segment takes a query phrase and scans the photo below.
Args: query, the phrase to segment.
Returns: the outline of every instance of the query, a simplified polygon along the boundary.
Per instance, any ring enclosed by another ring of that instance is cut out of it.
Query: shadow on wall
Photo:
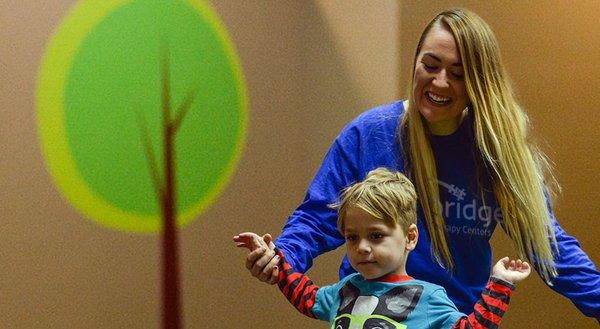
[[[300,94],[298,98],[298,105],[300,117],[300,126],[305,127],[300,136],[306,135],[306,151],[307,157],[304,164],[311,174],[315,172],[321,160],[332,141],[346,124],[360,113],[375,105],[376,100],[365,90],[361,90],[360,85],[355,79],[352,73],[353,68],[340,44],[327,21],[323,11],[313,1],[303,7],[304,17],[302,21],[300,45],[303,52],[301,59],[303,68]],[[360,26],[355,28],[364,28]]]
[[[314,1],[249,2],[218,2],[213,4],[230,33],[242,63],[249,97],[249,118],[248,143],[239,169],[227,190],[198,223],[202,238],[189,233],[187,243],[192,246],[210,246],[213,251],[202,255],[201,264],[222,264],[224,250],[233,260],[214,268],[186,262],[187,268],[196,268],[202,271],[184,283],[190,292],[185,305],[194,305],[195,310],[185,315],[189,327],[220,327],[223,323],[232,328],[253,328],[262,323],[273,323],[272,314],[284,314],[277,318],[276,328],[312,328],[323,324],[299,315],[272,287],[262,286],[249,276],[241,261],[242,257],[227,238],[247,229],[278,234],[286,218],[301,201],[310,180],[316,171],[331,142],[347,122],[371,105],[367,96],[352,79],[352,70],[321,9]],[[320,258],[310,274],[315,282],[323,284],[336,280],[340,257],[333,252]],[[210,282],[215,278],[222,278],[224,272],[230,276],[226,287]],[[232,317],[228,310],[241,310]],[[199,300],[212,302],[208,303],[192,303]],[[248,303],[257,300],[261,303]]]
[[[351,74],[352,68],[347,65],[348,60],[343,52],[321,9],[314,1],[296,2],[241,2],[231,3],[215,1],[214,6],[229,30],[242,62],[244,73],[248,88],[250,118],[249,138],[244,161],[253,161],[256,154],[268,154],[275,157],[285,157],[288,161],[283,170],[303,173],[303,180],[287,181],[304,190],[332,141],[344,125],[358,114],[374,104],[366,91],[360,89]],[[257,159],[254,168],[282,170],[273,159]]]

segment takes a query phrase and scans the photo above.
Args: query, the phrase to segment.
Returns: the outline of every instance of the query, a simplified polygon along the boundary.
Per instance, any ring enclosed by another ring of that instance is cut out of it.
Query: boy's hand
[[[531,269],[530,265],[526,262],[519,259],[515,260],[510,260],[509,257],[504,257],[497,262],[494,266],[492,270],[492,276],[507,281],[511,283],[515,283],[524,280],[531,273]]]
[[[266,248],[269,246],[265,242],[262,237],[252,232],[245,232],[235,236],[233,239],[237,247],[242,247],[247,248],[251,252],[262,247]]]
[[[252,275],[261,281],[271,284],[276,284],[279,273],[278,264],[280,260],[274,251],[275,247],[271,235],[267,233],[263,237],[251,232],[245,232],[235,235],[233,239],[237,247],[241,247],[246,248],[250,251],[246,259],[246,267]]]

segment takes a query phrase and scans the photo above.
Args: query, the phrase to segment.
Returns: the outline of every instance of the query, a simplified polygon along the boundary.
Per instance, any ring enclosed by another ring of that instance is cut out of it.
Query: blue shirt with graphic
[[[491,189],[490,175],[485,175],[485,167],[478,171],[484,174],[477,178],[478,164],[471,130],[472,124],[471,118],[467,117],[456,132],[448,136],[430,136],[430,142],[436,161],[440,198],[449,246],[456,269],[451,274],[432,258],[430,242],[423,224],[422,209],[418,209],[418,228],[422,233],[416,248],[408,257],[407,272],[413,277],[443,286],[451,299],[464,314],[469,312],[487,282],[491,266],[491,251],[489,240],[501,218],[501,213]],[[304,272],[311,267],[314,257],[343,245],[344,241],[336,226],[337,214],[328,205],[335,202],[343,188],[362,179],[370,170],[380,167],[403,171],[404,165],[397,130],[398,124],[404,110],[402,102],[398,102],[377,107],[362,114],[347,125],[334,141],[309,187],[304,200],[288,219],[275,244],[286,254],[288,261],[296,271]],[[559,275],[553,282],[552,288],[571,300],[585,315],[600,319],[600,274],[576,241],[562,230],[549,209],[557,238],[560,256],[555,259]],[[354,272],[345,256],[340,267],[340,279]]]
[[[312,311],[317,318],[329,322],[332,328],[362,328],[452,328],[459,318],[465,317],[448,298],[443,288],[433,284],[419,280],[408,280],[397,282],[390,282],[368,281],[356,273],[348,276],[336,284],[319,288]]]

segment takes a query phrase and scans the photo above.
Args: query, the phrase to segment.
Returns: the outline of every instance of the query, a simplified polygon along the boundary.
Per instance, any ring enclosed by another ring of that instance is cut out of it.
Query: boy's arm
[[[277,283],[280,290],[291,304],[301,313],[312,318],[318,318],[313,314],[312,310],[315,303],[317,291],[320,288],[314,284],[306,275],[294,271],[286,260],[281,250],[275,248],[276,254],[280,259],[279,265],[280,269]]]
[[[277,279],[277,283],[280,290],[292,305],[300,312],[312,318],[316,318],[312,311],[312,309],[315,304],[316,293],[319,288],[305,275],[294,271],[291,266],[286,260],[281,250],[275,248],[275,256],[273,257],[277,264],[274,270],[280,269]],[[263,239],[255,233],[247,232],[235,236],[234,241],[238,247],[246,248],[251,252],[261,248],[266,249],[267,247]]]
[[[481,295],[481,299],[475,304],[473,312],[468,316],[460,318],[454,325],[453,329],[488,328],[497,328],[503,316],[507,309],[511,294],[514,289],[514,285],[512,283],[493,277],[489,281]]]
[[[467,317],[463,317],[456,322],[453,328],[497,328],[504,314],[507,309],[511,293],[514,288],[514,283],[524,280],[531,273],[531,268],[528,263],[518,259],[513,261],[508,257],[504,257],[495,264],[492,270],[492,276],[482,294],[481,299],[474,305],[474,312]]]

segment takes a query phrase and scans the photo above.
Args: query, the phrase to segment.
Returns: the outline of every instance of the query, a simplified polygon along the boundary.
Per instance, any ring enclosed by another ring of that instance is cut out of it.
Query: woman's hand
[[[494,266],[492,270],[492,276],[503,280],[511,283],[515,283],[524,280],[531,273],[531,269],[530,265],[526,262],[519,259],[515,260],[510,260],[509,257],[504,257],[497,262]]]
[[[237,247],[241,247],[246,248],[250,251],[247,256],[246,261],[246,267],[252,275],[261,281],[271,284],[276,284],[279,273],[279,269],[277,265],[280,261],[280,257],[276,255],[274,250],[275,248],[271,235],[267,233],[263,237],[251,232],[245,232],[233,237],[233,239]]]

